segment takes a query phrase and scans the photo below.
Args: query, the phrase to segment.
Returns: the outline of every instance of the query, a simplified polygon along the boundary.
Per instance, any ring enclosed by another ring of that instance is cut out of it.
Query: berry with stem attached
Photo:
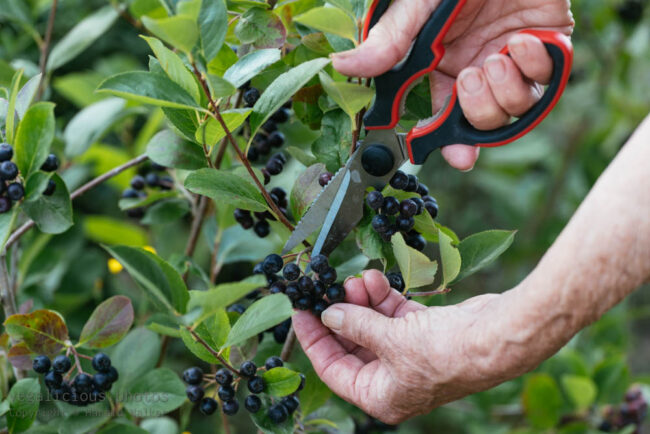
[[[191,385],[186,388],[186,394],[190,402],[195,403],[200,401],[203,399],[205,392],[203,388],[199,386],[195,385]]]
[[[263,264],[263,269],[266,274],[272,274],[277,273],[283,269],[284,262],[281,256],[276,254],[271,254],[264,259]]]
[[[289,281],[296,281],[300,276],[301,272],[300,267],[296,264],[292,262],[287,264],[284,268],[283,273],[284,278]]]
[[[317,273],[320,273],[324,271],[328,268],[329,268],[329,263],[328,258],[324,255],[320,254],[318,255],[312,256],[311,259],[310,265],[312,270]]]
[[[198,367],[191,367],[184,371],[183,376],[183,380],[186,384],[191,385],[198,385],[202,383],[203,377],[203,371]]]
[[[72,365],[71,361],[67,356],[63,355],[59,355],[55,357],[52,363],[52,367],[54,371],[63,374],[67,372],[71,369]]]
[[[215,379],[218,384],[223,386],[227,386],[231,384],[233,380],[233,376],[231,371],[225,368],[221,368],[216,372],[215,377]]]
[[[240,367],[240,372],[242,376],[247,377],[254,377],[257,371],[257,367],[254,362],[250,361],[244,361]]]

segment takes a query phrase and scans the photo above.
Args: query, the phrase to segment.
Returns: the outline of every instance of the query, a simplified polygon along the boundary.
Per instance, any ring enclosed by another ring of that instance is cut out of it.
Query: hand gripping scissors
[[[285,246],[284,253],[289,252],[320,228],[320,232],[312,250],[312,255],[322,254],[329,255],[357,225],[363,216],[366,190],[371,187],[381,191],[401,166],[408,160],[417,165],[422,165],[433,151],[444,146],[458,143],[483,147],[495,147],[505,145],[522,137],[535,128],[552,110],[560,98],[569,79],[573,58],[573,50],[568,38],[558,32],[539,30],[525,30],[521,32],[536,36],[543,42],[553,62],[554,67],[551,81],[540,101],[513,123],[492,131],[477,130],[465,118],[458,100],[456,83],[444,107],[431,119],[419,123],[407,134],[398,133],[395,129],[399,121],[401,106],[409,91],[419,78],[435,70],[444,55],[443,39],[467,0],[442,0],[419,33],[405,59],[391,70],[375,78],[376,97],[373,104],[364,117],[366,136],[355,152],[314,201],[297,226]],[[364,38],[390,6],[390,0],[373,0],[365,21]],[[508,54],[507,46],[500,53]]]

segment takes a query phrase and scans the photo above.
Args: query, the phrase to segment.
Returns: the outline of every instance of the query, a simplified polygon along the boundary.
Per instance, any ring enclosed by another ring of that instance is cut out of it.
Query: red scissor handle
[[[545,45],[554,63],[554,69],[551,81],[540,101],[516,121],[504,127],[490,131],[477,130],[468,122],[463,113],[457,97],[457,89],[455,84],[447,106],[430,121],[413,129],[407,136],[407,146],[411,161],[415,164],[423,164],[430,153],[443,146],[454,144],[464,144],[485,147],[501,146],[521,138],[537,126],[550,112],[558,102],[569,80],[573,59],[573,51],[569,38],[557,32],[540,30],[527,30],[520,32],[537,36]],[[363,120],[367,129],[390,129],[396,126],[400,117],[400,109],[408,91],[415,81],[436,68],[444,55],[443,39],[458,14],[465,4],[465,0],[442,0],[425,25],[416,39],[408,56],[401,64],[384,74],[375,78],[376,94],[375,101]],[[374,0],[371,6],[365,23],[364,38],[390,5],[390,0]],[[507,46],[500,53],[508,54]]]

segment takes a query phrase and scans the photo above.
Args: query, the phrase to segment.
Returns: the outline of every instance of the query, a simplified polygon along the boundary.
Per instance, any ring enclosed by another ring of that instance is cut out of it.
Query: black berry
[[[43,192],[43,195],[48,196],[52,196],[55,191],[57,186],[55,181],[51,180],[49,180],[46,188]]]
[[[256,394],[263,392],[265,385],[264,381],[262,377],[256,376],[254,376],[248,380],[247,385],[248,388],[251,393]]]
[[[422,184],[419,184],[418,188],[416,191],[416,193],[423,197],[429,195],[429,189],[426,185]]]
[[[326,294],[328,299],[331,303],[335,303],[342,302],[345,298],[346,293],[345,289],[342,285],[338,284],[334,284],[327,289]]]
[[[308,294],[312,292],[313,288],[313,281],[310,277],[304,276],[299,279],[298,283],[299,287],[304,294]]]
[[[411,217],[407,217],[401,216],[397,218],[396,223],[400,231],[407,232],[414,228],[415,222],[415,220]]]
[[[272,159],[267,162],[267,163],[265,167],[271,176],[275,176],[280,174],[283,170],[283,166],[282,162],[276,159]]]
[[[93,384],[96,389],[102,391],[107,391],[111,388],[112,384],[109,380],[108,374],[100,372],[93,375]],[[196,386],[188,386],[191,387],[198,387]]]
[[[216,411],[218,407],[218,403],[214,399],[207,397],[208,398],[203,398],[200,403],[199,410],[205,415],[211,415]]]
[[[254,228],[255,233],[261,238],[263,238],[267,237],[270,233],[270,225],[266,220],[262,220],[255,223]]]
[[[227,386],[231,384],[233,380],[233,376],[230,370],[229,370],[225,368],[218,369],[215,375],[215,379],[218,384],[223,386]]]
[[[314,281],[312,293],[313,293],[314,297],[319,298],[321,298],[325,293],[326,289],[326,285],[323,281],[319,280],[315,280],[317,281]]]
[[[384,198],[382,194],[378,191],[373,191],[369,193],[368,194],[366,200],[367,203],[370,208],[376,211],[378,211],[384,204]]]
[[[46,356],[37,356],[33,361],[33,362],[32,366],[34,371],[40,374],[44,374],[48,372],[50,368],[51,364],[51,363],[50,359]]]
[[[302,311],[307,311],[311,309],[313,305],[313,301],[311,297],[307,296],[302,296],[295,301],[295,308]]]
[[[403,172],[398,170],[394,175],[390,181],[390,186],[397,190],[404,190],[408,186],[409,180],[408,175],[407,175]]]
[[[319,185],[322,187],[324,187],[329,184],[330,181],[332,180],[333,176],[331,173],[327,172],[326,173],[322,173],[319,177]]]
[[[269,134],[274,132],[277,131],[277,125],[273,120],[269,120],[263,124],[262,129],[269,133]]]
[[[268,274],[275,273],[279,272],[283,268],[284,262],[281,256],[276,254],[272,254],[267,256],[263,262],[263,266],[264,272]]]
[[[6,143],[1,143],[0,146],[0,161],[7,161],[12,159],[13,157],[14,152],[12,146]]]
[[[390,225],[390,221],[387,216],[383,215],[379,214],[381,215],[375,215],[372,220],[372,226],[375,231],[379,233],[385,233],[388,229]]]
[[[302,292],[299,287],[297,283],[292,283],[287,286],[285,293],[289,298],[290,300],[295,302],[296,301],[301,298],[302,294]]]
[[[220,386],[218,389],[218,395],[221,401],[229,401],[233,399],[235,395],[235,390],[230,386]]]
[[[424,203],[424,206],[426,210],[431,216],[434,220],[437,216],[439,211],[438,204],[435,202],[433,202],[428,201]]]
[[[92,360],[92,365],[95,370],[99,372],[108,372],[111,366],[111,361],[108,355],[101,353],[97,353]]]
[[[299,406],[299,401],[297,397],[292,395],[283,398],[280,403],[286,408],[289,414],[291,414],[295,412]]]
[[[314,305],[312,309],[312,311],[316,316],[320,316],[329,306],[327,302],[323,300],[318,300]]]
[[[386,278],[387,278],[391,287],[392,288],[397,290],[401,292],[405,289],[404,281],[402,275],[399,273],[392,272],[394,273],[390,273],[386,274]]]
[[[286,291],[286,284],[282,281],[277,281],[272,284],[269,288],[269,292],[272,294],[283,293]]]
[[[310,265],[312,270],[317,273],[320,273],[329,267],[329,264],[328,259],[325,255],[319,254],[320,255],[312,256],[311,259]]]
[[[134,190],[142,190],[146,187],[146,182],[144,177],[139,175],[137,175],[131,180],[130,185]]]
[[[406,244],[415,249],[419,251],[421,251],[425,249],[426,245],[426,240],[419,234],[413,234],[408,236],[406,240]]]
[[[419,186],[419,182],[417,176],[413,175],[408,175],[408,184],[406,188],[405,187],[405,191],[410,192],[416,192]]]
[[[154,173],[148,173],[145,178],[146,184],[151,187],[156,187],[158,186],[160,182],[160,178],[158,174]]]
[[[249,107],[253,107],[260,97],[260,93],[258,89],[254,88],[250,88],[245,92],[243,97],[245,104]]]
[[[62,375],[59,373],[52,370],[51,370],[46,373],[46,374],[44,378],[44,382],[48,388],[55,388],[61,386],[62,382]],[[86,375],[89,379],[90,379],[90,377]]]
[[[300,276],[301,272],[300,267],[296,264],[292,262],[287,264],[284,268],[283,273],[284,278],[288,280],[289,281],[296,281]]]
[[[70,360],[67,356],[63,355],[59,355],[53,360],[52,367],[54,371],[63,374],[69,371],[72,365]]]
[[[117,381],[119,377],[118,371],[117,371],[115,367],[111,366],[111,367],[107,373],[106,374],[110,382],[113,383]]]
[[[191,367],[184,371],[183,376],[183,381],[190,385],[198,385],[202,383],[203,377],[203,372],[200,368],[196,367]]]
[[[73,379],[73,386],[78,392],[85,393],[89,393],[92,389],[93,381],[91,376],[85,373],[80,373]]]
[[[257,367],[254,362],[250,361],[247,361],[243,362],[240,368],[240,372],[242,376],[248,377],[252,377],[256,374],[257,370]]]
[[[283,367],[283,362],[281,358],[276,356],[270,356],[265,362],[265,368],[268,370],[279,367]]]
[[[421,215],[424,209],[424,202],[421,198],[417,197],[414,198],[412,198],[411,201],[414,202],[417,208],[416,211],[416,215]]]
[[[385,198],[382,210],[383,213],[390,216],[398,214],[400,210],[400,204],[399,200],[394,197],[390,196]]]
[[[0,197],[0,214],[6,213],[7,212],[11,209],[12,205],[12,203],[10,199],[6,197]]]
[[[54,154],[49,154],[46,159],[44,163],[42,164],[41,169],[42,170],[46,172],[52,172],[56,171],[59,167],[59,161],[56,155]]]
[[[5,161],[0,164],[0,178],[4,180],[8,181],[12,180],[16,178],[18,174],[18,170],[17,165],[10,161]]]
[[[290,117],[290,112],[286,108],[282,108],[276,112],[272,115],[271,120],[272,120],[277,123],[284,123],[288,121]]]
[[[247,159],[251,162],[255,162],[258,160],[259,156],[259,154],[256,148],[256,147],[251,146],[248,151],[247,154]]]
[[[203,398],[205,393],[203,388],[199,386],[193,385],[191,385],[186,388],[186,394],[190,402],[195,403],[201,401]]]
[[[250,412],[251,413],[256,413],[260,410],[262,406],[262,402],[260,398],[258,396],[254,395],[250,395],[248,396],[247,396],[244,402],[246,410]]]
[[[234,400],[229,400],[223,403],[222,408],[223,413],[227,415],[234,415],[238,412],[239,408],[239,403],[238,401],[233,399]]]
[[[271,406],[268,411],[268,416],[271,421],[276,424],[280,424],[286,421],[288,417],[288,413],[287,409],[283,405],[278,403]]]
[[[414,201],[410,199],[405,199],[407,200],[402,201],[400,205],[400,212],[403,217],[412,217],[416,214],[417,210],[417,206],[415,202]]]
[[[286,140],[286,139],[283,133],[279,131],[274,131],[269,135],[268,140],[270,145],[275,148],[279,148],[283,146]]]
[[[319,280],[328,285],[333,283],[336,282],[338,276],[336,271],[333,267],[329,267],[322,271],[319,275]]]

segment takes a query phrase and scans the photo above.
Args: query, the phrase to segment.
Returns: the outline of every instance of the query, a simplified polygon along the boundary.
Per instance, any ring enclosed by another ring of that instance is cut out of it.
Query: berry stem
[[[425,292],[408,292],[408,290],[405,294],[406,296],[417,297],[424,297],[447,294],[451,292],[451,288],[444,288],[442,289],[438,289],[433,291]]]
[[[58,4],[58,0],[53,0],[52,2],[43,44],[42,44],[41,48],[40,65],[39,65],[41,76],[38,87],[36,99],[37,101],[41,99],[44,91],[44,86],[46,74],[46,69],[49,56],[49,48],[51,43],[57,8]]]
[[[93,179],[70,194],[70,199],[73,200],[79,197],[95,187],[127,170],[132,167],[137,165],[147,160],[149,158],[145,155],[141,155],[113,169],[96,178]],[[24,224],[13,232],[9,238],[0,256],[4,257],[9,247],[19,240],[22,236],[32,228],[35,224],[34,220],[29,220]]]
[[[296,341],[296,337],[295,332],[292,325],[290,326],[289,331],[281,352],[280,358],[284,361],[289,361]]]
[[[215,350],[202,338],[190,327],[185,327],[191,334],[194,339],[203,346],[228,369],[239,376],[241,376],[241,373],[231,365],[222,357],[220,353]]]

